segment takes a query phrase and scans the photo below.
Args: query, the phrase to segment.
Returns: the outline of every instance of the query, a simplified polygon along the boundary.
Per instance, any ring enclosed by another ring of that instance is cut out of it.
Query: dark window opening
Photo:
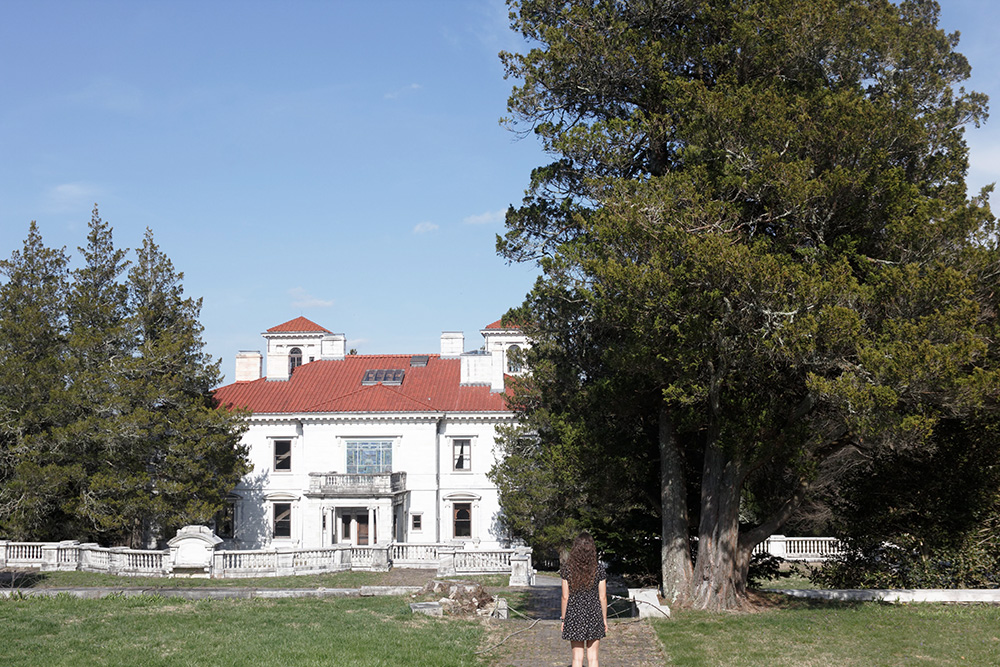
[[[454,464],[453,469],[457,471],[471,471],[471,440],[467,439],[458,439],[453,441],[453,458]]]
[[[362,385],[373,385],[379,383],[387,385],[401,385],[405,374],[404,369],[368,369],[362,379]]]
[[[291,440],[274,440],[274,471],[291,471]]]
[[[302,365],[303,361],[303,357],[301,349],[297,347],[290,349],[289,356],[289,376],[298,367]]]
[[[276,538],[291,538],[291,503],[275,503],[273,507],[273,536]]]
[[[457,538],[466,538],[471,537],[471,503],[456,503],[454,506],[454,536]]]
[[[225,539],[230,539],[234,537],[235,515],[235,501],[227,501],[215,518],[215,531],[218,536]]]
[[[520,347],[517,345],[511,345],[507,350],[507,367],[508,373],[519,373],[522,369],[522,365],[520,359]]]

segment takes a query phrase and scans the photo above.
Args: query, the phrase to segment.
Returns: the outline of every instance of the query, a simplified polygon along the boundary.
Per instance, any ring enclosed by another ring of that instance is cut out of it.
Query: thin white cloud
[[[334,306],[334,301],[321,299],[310,294],[303,287],[296,287],[288,290],[288,294],[292,299],[291,307],[302,308],[322,308]]]
[[[499,223],[505,221],[506,209],[500,209],[502,210],[480,213],[482,214],[470,215],[463,219],[464,224],[479,225]]]
[[[384,99],[395,99],[404,94],[422,89],[422,85],[416,83],[412,83],[394,91],[391,91],[384,94]]]
[[[421,222],[414,227],[413,232],[415,234],[423,234],[432,232],[437,230],[440,228],[437,224],[430,222]]]
[[[80,209],[89,210],[99,198],[102,190],[96,186],[82,182],[73,182],[56,185],[50,188],[45,195],[46,208],[51,211],[68,211]]]

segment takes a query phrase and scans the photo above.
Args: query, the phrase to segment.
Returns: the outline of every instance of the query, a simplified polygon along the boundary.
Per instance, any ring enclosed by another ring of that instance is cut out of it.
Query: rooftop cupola
[[[297,366],[319,359],[337,359],[343,359],[346,337],[342,334],[334,334],[323,327],[303,317],[299,317],[271,328],[262,334],[267,341],[267,379],[277,381],[288,380]]]

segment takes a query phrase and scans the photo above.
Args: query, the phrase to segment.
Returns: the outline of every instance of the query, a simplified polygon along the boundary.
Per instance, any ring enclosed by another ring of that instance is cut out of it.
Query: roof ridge
[[[327,399],[305,407],[303,411],[307,412],[312,410],[318,406],[341,400],[348,397],[353,396],[371,389],[376,385],[366,385],[357,388],[357,389]]]
[[[267,329],[268,333],[315,333],[320,332],[333,333],[327,329],[303,316],[297,317]]]
[[[350,397],[363,393],[369,393],[380,389],[392,393],[401,398],[416,404],[425,409],[434,409],[433,403],[426,401],[422,401],[409,394],[400,391],[395,387],[377,383],[378,384],[363,386],[358,389],[327,400],[316,403],[305,408],[302,412],[319,411],[318,408],[342,401]]]
[[[433,409],[433,404],[428,400],[425,401],[417,398],[412,395],[402,391],[402,386],[392,386],[381,384],[385,389],[402,397]]]

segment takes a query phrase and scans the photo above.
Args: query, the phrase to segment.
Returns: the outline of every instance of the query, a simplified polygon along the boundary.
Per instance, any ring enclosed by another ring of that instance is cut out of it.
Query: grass
[[[652,623],[668,655],[668,664],[695,666],[823,666],[835,664],[839,667],[863,666],[972,665],[1000,664],[1000,607],[979,605],[891,605],[875,603],[846,604],[787,601],[782,600],[779,607],[756,613],[736,614],[714,614],[698,612],[680,612],[672,620]]]
[[[474,652],[486,642],[485,625],[474,619],[438,619],[410,614],[408,597],[188,601],[156,595],[85,600],[60,595],[54,598],[0,600],[0,650],[3,665],[235,665],[250,664],[370,666],[393,665],[438,667],[484,665]],[[651,622],[668,656],[664,664],[699,666],[890,666],[1000,664],[1000,606],[821,602],[789,599],[765,591],[758,594],[763,610],[750,613],[676,612],[672,620]],[[233,581],[131,579],[86,573],[61,572],[38,574],[37,586],[211,586],[215,585],[348,588],[387,582],[384,573],[359,573]],[[507,589],[491,578],[476,578],[519,610],[526,603],[523,589]],[[788,580],[780,580],[775,586],[790,587]]]
[[[817,566],[801,563],[785,563],[782,568],[782,576],[773,580],[765,581],[760,588],[767,589],[813,589],[820,587],[810,581],[809,576],[811,569]]]
[[[133,587],[153,589],[176,588],[197,588],[201,587],[220,588],[357,588],[363,586],[389,584],[389,573],[350,571],[326,574],[232,579],[171,578],[157,577],[125,577],[108,574],[77,571],[59,572],[33,572],[17,573],[13,579],[14,587],[47,588],[100,587],[120,588]]]
[[[0,641],[5,666],[141,665],[146,666],[190,665],[231,666],[251,664],[362,667],[402,666],[447,667],[480,664],[474,654],[482,636],[482,624],[472,620],[440,619],[411,615],[405,598],[250,600],[218,600],[193,602],[153,595],[134,598],[115,597],[98,600],[81,600],[67,596],[0,601]]]

